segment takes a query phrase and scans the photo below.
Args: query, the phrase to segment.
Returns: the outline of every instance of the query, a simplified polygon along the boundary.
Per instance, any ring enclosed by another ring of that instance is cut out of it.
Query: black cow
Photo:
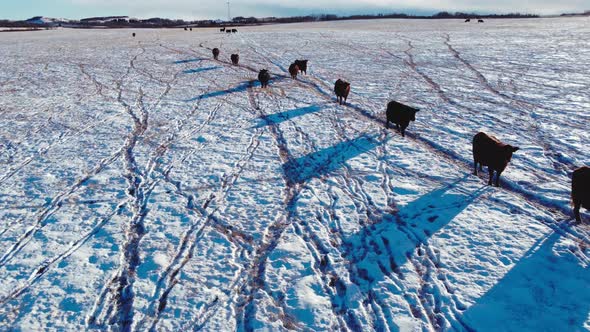
[[[232,54],[230,57],[233,65],[238,65],[239,61],[239,55],[237,54]]]
[[[231,34],[232,33],[231,30],[227,29],[226,32],[227,34]]]
[[[219,54],[220,54],[220,50],[218,48],[214,48],[212,51],[213,56],[215,60],[218,60]]]
[[[389,128],[389,123],[392,122],[396,124],[396,128],[401,131],[402,137],[405,137],[405,131],[411,121],[415,121],[415,114],[420,110],[394,101],[388,102],[386,113],[387,120],[386,121],[386,127]]]
[[[471,20],[469,18],[464,21],[466,22],[470,22]]]
[[[492,185],[494,170],[497,174],[495,183],[498,188],[501,174],[505,169],[511,160],[513,153],[519,150],[519,148],[503,143],[495,137],[481,132],[480,132],[474,136],[473,141],[474,174],[477,175],[478,165],[479,163],[479,169],[482,170],[482,166],[488,166],[489,180],[488,185]]]
[[[232,33],[236,33],[239,31],[236,29],[232,29],[231,31]]]
[[[484,20],[482,19],[478,19],[478,23],[484,23]]]
[[[577,221],[581,223],[580,208],[583,207],[587,210],[590,210],[590,167],[584,166],[574,171],[572,177],[572,191],[571,193],[572,203],[574,207],[574,214]]]
[[[188,30],[193,31],[193,29],[191,28]]]
[[[308,61],[309,60],[295,60],[294,64],[295,63],[298,66],[300,71],[305,74],[307,73]]]
[[[220,32],[225,32],[226,30],[226,28],[224,27],[220,29]]]
[[[132,33],[132,37],[136,37],[136,33]]]
[[[296,63],[292,63],[289,67],[289,72],[292,78],[292,79],[296,79],[300,69]]]
[[[347,82],[340,79],[339,79],[335,82],[334,91],[337,96],[337,99],[340,105],[345,104],[348,96],[350,92],[350,83]]]
[[[261,69],[258,75],[258,80],[260,81],[262,88],[266,88],[267,87],[270,80],[270,73],[265,69]]]
[[[188,30],[185,26],[184,29],[184,31],[187,31]]]

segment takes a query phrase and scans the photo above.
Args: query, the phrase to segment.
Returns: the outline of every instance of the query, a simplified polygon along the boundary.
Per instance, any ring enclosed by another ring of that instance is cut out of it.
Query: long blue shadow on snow
[[[451,222],[476,199],[489,189],[486,185],[468,189],[460,185],[470,177],[470,173],[452,183],[433,191],[402,207],[395,215],[387,214],[380,216],[373,215],[374,220],[370,220],[370,224],[351,236],[344,239],[343,243],[346,258],[355,265],[354,281],[366,294],[371,291],[374,283],[384,279],[386,275],[394,273],[397,268],[402,265],[411,257],[418,246],[427,242],[430,237]]]
[[[174,61],[173,63],[176,64],[181,64],[190,63],[199,62],[205,60],[204,58],[197,58],[193,59],[190,59]]]
[[[303,107],[290,110],[283,112],[263,116],[255,120],[258,122],[254,128],[261,128],[267,126],[279,124],[292,119],[298,117],[308,114],[317,112],[325,108],[325,105],[313,105],[311,106]]]
[[[310,179],[319,177],[332,172],[342,167],[345,162],[355,157],[365,153],[373,149],[383,143],[375,138],[368,136],[363,136],[350,140],[341,142],[331,147],[320,150],[296,159],[291,160],[283,165],[283,170],[288,180],[292,183],[302,183]]]
[[[253,80],[247,81],[241,83],[234,87],[229,89],[206,93],[193,98],[187,100],[187,102],[190,102],[202,99],[217,97],[238,92],[246,91],[250,87],[254,87],[260,84],[258,83],[260,82]]]
[[[186,102],[190,102],[202,99],[212,98],[234,93],[247,91],[246,90],[251,87],[261,87],[260,82],[257,79],[246,81],[240,83],[236,86],[232,88],[203,94],[190,99],[186,100]],[[286,79],[288,77],[274,77],[270,82],[275,82]]]
[[[222,68],[223,67],[217,66],[210,66],[212,67],[207,67],[192,69],[186,70],[182,73],[187,74],[191,74],[214,70]]]
[[[564,248],[564,252],[556,253],[554,249],[561,235],[553,232],[537,242],[512,269],[472,306],[465,312],[462,318],[463,322],[474,330],[481,331],[582,331],[590,311],[590,269],[582,265],[573,254]]]

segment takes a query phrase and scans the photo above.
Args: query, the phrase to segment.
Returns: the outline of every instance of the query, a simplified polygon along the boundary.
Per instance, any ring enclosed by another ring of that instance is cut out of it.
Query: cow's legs
[[[474,159],[474,175],[476,175],[477,177],[478,173],[478,164],[477,160]]]
[[[574,215],[577,222],[581,222],[580,210],[581,206],[581,201],[575,201],[574,199]]]
[[[389,122],[391,121],[387,120],[386,121],[386,128],[389,129],[390,127]]]
[[[490,168],[488,170],[489,174],[489,178],[488,185],[492,185],[493,178],[494,174],[494,170]]]
[[[495,180],[496,187],[500,187],[499,184],[500,180],[501,172],[498,171],[496,177],[496,182]]]
[[[405,130],[403,127],[401,130],[402,137],[405,137]]]

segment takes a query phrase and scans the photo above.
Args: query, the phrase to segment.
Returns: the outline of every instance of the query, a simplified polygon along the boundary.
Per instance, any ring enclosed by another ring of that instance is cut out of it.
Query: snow
[[[385,20],[296,24],[240,28],[239,34],[227,35],[215,30],[60,30],[0,35],[0,264],[0,329],[31,330],[276,330],[525,331],[590,329],[590,228],[573,223],[569,201],[570,176],[574,167],[589,164],[590,79],[587,63],[589,25],[586,17],[518,20],[487,20],[485,24],[469,24],[452,20]],[[472,176],[471,137],[482,130],[520,148],[502,177],[501,188],[487,187],[487,174]],[[393,98],[421,109],[404,138],[384,125],[385,104]],[[348,105],[337,105],[331,86],[340,77],[353,83]],[[310,59],[308,74],[291,81],[286,70],[294,59]],[[268,90],[262,90],[255,78],[264,67],[274,75]],[[240,53],[240,67],[229,64],[229,54]],[[210,49],[220,47],[221,61],[213,61]]]

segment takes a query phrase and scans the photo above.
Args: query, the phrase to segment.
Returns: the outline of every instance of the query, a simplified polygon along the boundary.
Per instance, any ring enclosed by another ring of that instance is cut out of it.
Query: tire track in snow
[[[384,237],[381,242],[378,237],[374,237],[372,231],[375,225],[390,221],[387,215],[396,215],[397,209],[392,193],[384,188],[384,193],[388,198],[387,210],[380,209],[373,201],[370,194],[364,190],[362,181],[358,178],[353,176],[351,169],[345,164],[345,174],[342,178],[343,185],[339,187],[353,202],[359,217],[359,224],[362,230],[359,236],[361,247],[355,247],[353,244],[340,237],[341,244],[345,249],[341,256],[346,262],[348,275],[352,283],[361,289],[365,283],[372,286],[373,282],[368,276],[368,271],[357,268],[370,252],[382,254],[385,248],[389,250]],[[413,298],[410,293],[399,280],[406,279],[399,270],[391,252],[388,252],[388,266],[378,262],[378,266],[384,277],[392,283],[397,290],[401,289],[409,311],[417,318],[426,317],[426,308]],[[388,311],[388,305],[382,302],[371,286],[366,292],[366,296],[362,302],[367,312],[373,312],[371,326],[375,326],[379,330],[386,330],[390,329],[388,322],[393,322],[393,317]],[[381,129],[381,141],[386,139],[387,131]],[[361,326],[359,320],[355,317],[357,326]],[[376,160],[382,160],[379,155],[375,155]],[[380,161],[381,167],[385,167],[384,163]],[[353,315],[347,308],[348,315]]]
[[[441,88],[434,80],[424,73],[422,71],[418,70],[418,66],[415,62],[414,57],[411,51],[415,48],[414,47],[411,42],[412,41],[407,41],[408,49],[403,51],[407,58],[408,59],[403,61],[416,73],[421,76],[424,80],[426,82],[430,85],[433,91],[438,94],[439,98],[443,100],[447,104],[455,105],[455,103],[449,99]]]
[[[332,310],[340,325],[340,329],[357,330],[361,328],[362,324],[360,320],[346,304],[346,300],[343,299],[345,290],[344,286],[338,281],[340,279],[337,272],[331,268],[328,261],[329,254],[317,236],[311,229],[306,221],[302,220],[293,224],[298,234],[308,246],[308,250],[314,259],[316,275],[321,275],[322,285],[325,293],[329,296],[332,304]],[[373,325],[379,326],[383,329],[387,329],[387,324],[382,314],[385,305],[379,302],[375,296],[369,296],[370,306],[375,314],[374,316],[377,321],[373,321]],[[349,196],[355,201],[355,205],[359,208],[368,201],[371,207],[375,207],[367,193],[363,191],[358,182],[355,182],[354,186],[358,189],[352,190]],[[332,124],[339,134],[341,140],[349,141],[349,139],[344,133],[344,129],[339,122],[330,118]],[[347,183],[346,187],[352,187],[351,172],[350,168],[345,162],[344,167],[347,174],[343,177]],[[366,214],[368,219],[376,221],[368,208],[360,214]],[[364,200],[356,197],[359,190],[364,194]],[[349,271],[350,275],[355,275],[352,268],[353,264],[349,264]],[[273,60],[263,56],[266,59],[274,64]],[[325,284],[328,279],[329,285]],[[320,177],[323,178],[327,177],[327,175]],[[305,141],[312,141],[308,139]]]
[[[233,171],[228,174],[221,180],[221,184],[217,194],[211,193],[206,201],[199,207],[194,204],[195,199],[194,195],[185,193],[182,189],[180,183],[169,178],[169,170],[165,172],[166,181],[176,186],[176,193],[187,199],[186,209],[201,214],[201,221],[193,224],[184,234],[172,262],[160,276],[152,297],[156,299],[151,306],[152,318],[150,324],[145,320],[137,326],[140,331],[144,323],[150,326],[149,331],[155,331],[161,315],[166,306],[168,296],[178,281],[178,275],[193,256],[193,252],[207,227],[211,227],[227,237],[230,242],[242,247],[252,245],[252,239],[247,235],[238,231],[230,225],[223,222],[215,215],[219,209],[219,204],[211,212],[207,211],[209,206],[215,201],[220,202],[226,198],[260,145],[261,130],[257,130],[246,149],[244,155],[233,167]],[[155,309],[155,303],[157,303],[157,309]]]
[[[314,260],[314,265],[312,268],[316,276],[320,276],[323,290],[327,295],[332,303],[331,310],[335,317],[337,317],[339,330],[359,330],[361,326],[359,320],[355,317],[350,309],[342,299],[342,287],[337,287],[338,274],[331,266],[329,262],[329,254],[328,250],[311,228],[308,222],[300,218],[296,218],[297,222],[292,224],[295,230],[296,235],[300,237],[306,245],[310,254]],[[294,125],[295,131],[303,137],[303,141],[309,143],[311,151],[307,152],[319,151],[313,140],[301,129],[292,121]],[[325,174],[318,178],[324,182],[329,175]],[[345,141],[351,141],[348,137],[341,135],[340,138]],[[306,189],[314,191],[311,187],[306,187]],[[280,100],[276,98],[276,102],[280,104]],[[332,121],[335,127],[337,122]],[[345,162],[344,167],[349,169]],[[284,96],[274,95],[278,98]],[[317,171],[322,173],[321,168]],[[284,109],[280,106],[279,109]],[[329,160],[332,158],[325,158]]]
[[[122,98],[122,86],[124,78],[135,68],[135,62],[139,56],[145,52],[144,47],[142,52],[137,55],[131,60],[126,74],[116,85],[119,91],[117,99],[133,121],[133,130],[129,133],[124,146],[124,175],[128,184],[127,194],[130,200],[129,209],[132,215],[126,225],[125,237],[120,256],[120,267],[95,304],[95,310],[86,321],[88,325],[96,325],[96,311],[103,307],[102,301],[106,298],[108,292],[112,293],[107,313],[110,316],[108,320],[111,326],[118,326],[120,330],[130,331],[134,320],[133,306],[135,297],[133,289],[137,267],[141,262],[139,244],[146,232],[144,221],[148,213],[147,205],[151,194],[160,179],[150,177],[160,163],[160,159],[167,151],[172,143],[176,138],[176,133],[170,136],[165,144],[160,145],[153,153],[145,168],[143,173],[137,164],[134,151],[140,139],[148,129],[149,121],[149,111],[144,102],[144,94],[140,87],[137,102],[139,114],[134,113],[132,106],[128,105]],[[157,107],[160,103],[170,92],[172,83],[178,78],[180,72],[176,72],[170,81],[160,80],[166,87],[152,107]]]
[[[196,240],[191,246],[190,256],[185,256],[182,261],[182,266],[167,270],[168,275],[175,275],[169,279],[171,282],[165,286],[159,285],[161,289],[164,288],[166,289],[158,295],[158,305],[157,316],[152,325],[152,328],[155,328],[159,318],[160,313],[165,309],[167,297],[171,290],[176,284],[175,277],[188,261],[187,257],[192,256],[192,252],[197,242]],[[206,216],[208,220],[214,221],[214,227],[221,233],[231,238],[238,239],[241,241],[251,241],[245,234],[241,235],[229,225],[223,225],[217,218],[213,216],[214,212],[213,212]],[[98,308],[102,306],[99,302],[103,302],[107,292],[109,291],[109,287],[106,287],[101,296],[95,305],[95,313],[90,316],[88,320],[89,325],[95,324],[96,320],[96,314],[99,309]],[[191,135],[203,128],[214,118],[221,103],[209,114],[208,120],[197,128],[188,134]],[[166,181],[176,186],[180,191],[180,183],[170,181],[168,174],[172,167],[163,173]],[[228,177],[223,181],[225,187],[229,183],[233,184],[238,179],[239,175],[233,174],[231,181]],[[130,113],[136,125],[141,124],[141,121],[137,121],[139,118]],[[207,201],[202,208],[206,209],[211,201]],[[253,149],[248,160],[251,158],[256,149]],[[112,311],[112,304],[107,310],[107,312]],[[185,123],[184,121],[179,127],[179,131]],[[193,204],[191,200],[187,206],[192,206]],[[188,240],[189,236],[185,236],[184,240]],[[186,248],[186,242],[184,242],[184,248]],[[172,137],[170,141],[171,142],[175,139]],[[188,197],[189,200],[193,198],[192,196]],[[201,213],[205,213],[205,210],[202,210]],[[115,279],[114,278],[112,283],[114,283]],[[130,111],[129,107],[126,108]],[[166,278],[165,278],[160,280],[162,281]]]
[[[249,272],[245,281],[239,291],[239,297],[236,304],[236,314],[237,326],[238,330],[253,331],[252,322],[255,322],[255,314],[256,310],[254,297],[257,291],[265,291],[265,283],[266,263],[272,251],[276,248],[283,233],[290,224],[296,215],[296,205],[300,192],[302,188],[302,184],[293,182],[283,171],[283,179],[286,185],[283,191],[283,202],[285,206],[285,214],[277,217],[273,223],[264,232],[261,243],[258,248],[256,248],[252,262],[248,268]],[[249,99],[252,109],[257,110],[261,118],[265,120],[267,125],[277,147],[280,159],[282,164],[286,164],[293,159],[288,147],[287,142],[281,130],[278,125],[267,120],[267,115],[262,108],[259,107],[251,85],[248,89]],[[292,329],[296,327],[294,324],[296,320],[283,310],[279,318],[282,322],[285,328]]]

